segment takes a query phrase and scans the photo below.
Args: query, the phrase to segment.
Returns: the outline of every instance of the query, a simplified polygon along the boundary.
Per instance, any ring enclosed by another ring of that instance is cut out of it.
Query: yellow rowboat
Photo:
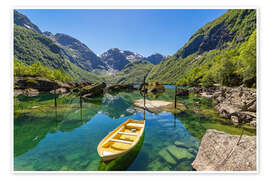
[[[129,119],[126,121],[111,132],[100,142],[97,148],[98,153],[100,157],[101,157],[103,161],[108,161],[119,157],[125,154],[133,148],[139,141],[144,131],[145,124],[145,120],[137,120]]]

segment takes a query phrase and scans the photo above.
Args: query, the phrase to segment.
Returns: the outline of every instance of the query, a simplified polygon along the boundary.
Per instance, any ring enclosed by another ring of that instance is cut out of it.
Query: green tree
[[[251,87],[256,87],[256,45],[256,30],[255,30],[250,37],[248,41],[244,44],[242,46],[240,50],[240,69],[239,71],[243,78],[243,82],[246,86]]]

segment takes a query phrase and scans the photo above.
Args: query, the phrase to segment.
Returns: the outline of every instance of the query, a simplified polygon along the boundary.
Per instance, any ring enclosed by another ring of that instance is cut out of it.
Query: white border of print
[[[255,171],[199,171],[149,171],[108,171],[110,172],[104,171],[52,171],[14,171],[13,163],[12,163],[11,164],[11,169],[13,173],[19,173],[17,174],[24,173],[63,173],[67,174],[72,173],[135,173],[133,172],[140,173],[181,173],[179,174],[188,173],[186,174],[195,173],[207,173],[205,174],[212,173],[219,173],[225,174],[230,173],[234,174],[235,173],[241,173],[245,174],[249,173],[254,174],[258,173],[258,147],[257,150],[257,170]],[[184,8],[166,7],[161,7],[157,8],[149,7],[141,7],[137,8],[125,7],[118,7],[115,9],[182,9]],[[30,7],[32,8],[26,7],[15,7],[14,9],[10,9],[11,16],[12,18],[11,22],[13,22],[13,10],[16,9],[46,9],[44,8],[36,8]],[[257,28],[258,26],[258,12],[259,10],[255,8],[230,8],[233,9],[256,9],[257,11]],[[97,8],[92,8],[88,10],[95,9],[113,9],[110,7],[106,8],[102,7],[95,7]],[[199,8],[200,9],[226,9],[224,8],[214,8],[210,7],[212,8]],[[51,9],[67,9],[65,8],[60,7],[57,7],[53,8],[48,8]],[[89,9],[87,8],[68,8],[71,9]],[[13,48],[13,36],[12,36],[11,43]],[[13,23],[11,23],[12,27],[12,33],[13,35]],[[14,162],[14,160],[13,156],[11,156],[12,160],[12,162]],[[11,126],[13,127],[12,117],[11,121],[12,125]],[[260,136],[257,136],[257,143],[258,141],[258,137]],[[258,127],[257,129],[257,135],[258,133]],[[13,59],[12,57],[11,62],[13,62],[12,59]],[[260,123],[257,123],[257,127],[258,125]],[[197,8],[193,8],[193,9],[197,9]],[[13,105],[12,103],[12,107],[13,109]],[[13,133],[13,129],[12,127],[12,131]],[[12,50],[13,53],[13,49],[12,48]],[[258,63],[258,58],[257,61]],[[258,103],[257,106],[258,108]],[[12,115],[13,117],[13,112]],[[12,149],[13,151],[13,146]]]
[[[1,45],[2,58],[0,71],[3,84],[0,90],[2,98],[1,108],[2,112],[2,128],[1,133],[2,146],[8,146],[8,153],[5,148],[1,148],[1,173],[1,177],[4,178],[14,179],[19,177],[21,179],[36,179],[38,177],[27,174],[19,175],[18,173],[10,174],[12,172],[13,157],[11,159],[13,146],[13,105],[7,106],[13,98],[13,88],[9,86],[12,82],[12,62],[6,61],[12,59],[12,45],[7,46],[12,40],[10,36],[12,19],[7,17],[11,15],[10,11],[13,9],[23,8],[28,9],[32,8],[39,9],[59,9],[74,8],[79,9],[83,8],[88,9],[135,9],[133,8],[144,9],[156,8],[161,9],[211,9],[256,8],[258,14],[257,18],[259,22],[263,22],[262,29],[258,26],[258,36],[257,75],[258,86],[257,91],[258,98],[257,105],[258,110],[257,115],[257,120],[261,121],[257,125],[257,171],[259,174],[255,177],[251,174],[232,172],[233,173],[223,172],[219,173],[215,172],[208,177],[209,172],[181,173],[187,179],[191,178],[196,180],[200,174],[200,178],[215,179],[217,174],[219,179],[226,179],[230,177],[240,177],[244,176],[245,180],[257,178],[263,178],[270,174],[269,170],[266,167],[268,166],[269,154],[267,151],[269,150],[268,128],[270,125],[268,113],[261,114],[261,112],[268,112],[268,104],[267,100],[270,99],[270,88],[269,83],[262,84],[262,79],[270,76],[269,66],[270,67],[268,46],[269,40],[268,35],[270,31],[270,14],[268,1],[259,0],[255,1],[251,0],[241,0],[235,1],[229,0],[209,1],[190,0],[174,1],[168,0],[164,1],[160,0],[146,1],[141,0],[133,1],[113,1],[103,0],[87,2],[82,0],[72,1],[67,0],[63,1],[41,0],[37,1],[25,0],[13,0],[1,2],[1,18],[6,18],[1,21],[2,26],[0,35],[3,36]],[[162,175],[154,177],[160,179],[166,177],[175,178],[170,174],[175,174],[174,170],[168,174],[157,171],[144,173],[144,175],[160,173]],[[42,174],[42,176],[38,176],[39,179],[43,179],[54,178],[54,176],[45,174],[38,172],[37,174]],[[111,174],[110,179],[119,179],[120,175],[125,175],[117,172],[113,174]],[[64,172],[70,176],[65,176],[66,179],[74,179],[70,173]],[[101,178],[100,174],[93,172],[93,177]],[[134,177],[127,174],[129,179],[138,179],[138,175]],[[80,178],[90,178],[87,176],[80,176]],[[226,174],[226,176],[220,176],[219,174]],[[75,174],[80,174],[80,172],[73,172]],[[49,174],[61,174],[60,172]],[[5,80],[9,74],[8,81]],[[263,142],[264,149],[261,148]],[[130,173],[135,175],[135,171]],[[263,155],[263,159],[259,160]],[[7,138],[8,134],[11,137]],[[262,95],[264,99],[260,98]],[[263,137],[260,136],[264,133]],[[259,43],[263,45],[261,47]],[[9,27],[8,29],[4,27]]]

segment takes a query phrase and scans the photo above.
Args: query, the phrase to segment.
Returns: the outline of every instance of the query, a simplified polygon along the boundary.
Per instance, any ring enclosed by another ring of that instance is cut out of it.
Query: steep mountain
[[[159,63],[166,57],[161,54],[159,53],[155,53],[143,59],[148,61],[155,65],[159,64]]]
[[[62,69],[76,80],[86,80],[95,82],[102,81],[102,79],[96,75],[85,70],[86,69],[99,68],[103,69],[105,64],[90,50],[83,44],[77,40],[71,37],[66,38],[66,35],[59,34],[55,36],[51,33],[47,31],[43,33],[39,30],[38,26],[34,24],[25,16],[14,10],[14,57],[25,64],[31,65],[37,62],[41,62],[44,65],[49,67],[53,69]],[[82,57],[81,61],[84,62],[76,61],[73,65],[72,59],[77,60],[77,57]],[[85,65],[85,67],[81,69],[80,65]],[[67,53],[71,51],[73,53]]]
[[[117,48],[112,48],[102,54],[101,53],[101,57],[105,63],[109,66],[110,69],[113,69],[119,71],[123,69],[130,61],[135,61],[135,53],[134,55],[130,55],[132,54],[128,52],[128,53]],[[130,59],[127,58],[129,57]]]
[[[27,17],[22,14],[21,15],[18,11],[14,10],[14,24],[30,29],[38,33],[42,33],[38,27],[39,26],[37,26],[30,21]]]
[[[94,69],[101,70],[106,70],[107,68],[105,63],[94,53],[84,44],[82,43],[78,40],[68,35],[60,33],[55,34],[54,36],[51,32],[46,31],[43,34],[50,38],[59,48],[60,46],[60,50],[66,59],[67,59],[74,64],[85,70],[90,72]],[[42,33],[38,27],[34,24],[25,16],[16,11],[14,11],[14,24],[18,25],[19,26],[24,27],[40,34],[42,34]]]
[[[43,32],[44,36],[45,35],[55,42],[56,42],[57,45],[57,42],[54,36],[51,32],[47,31]],[[58,43],[58,45],[59,45],[59,44]]]
[[[106,53],[101,54],[101,57],[106,64],[107,64],[109,68],[117,71],[121,71],[127,64],[132,63],[136,61],[140,61],[143,60],[148,61],[153,64],[155,65],[160,63],[166,56],[164,56],[158,53],[153,54],[147,57],[143,57],[143,56],[137,53],[132,52],[127,50],[121,50],[117,48],[112,48],[105,52]]]
[[[243,60],[241,60],[240,55],[242,50],[247,44],[246,42],[250,39],[251,35],[255,33],[255,40],[256,38],[256,10],[248,9],[242,9],[229,10],[221,16],[201,28],[194,34],[190,37],[189,41],[172,56],[169,58],[164,60],[152,69],[147,78],[147,81],[157,80],[164,83],[177,83],[184,85],[197,85],[200,83],[204,83],[209,85],[215,83],[219,83],[223,84],[220,79],[222,75],[212,74],[215,72],[225,67],[225,62],[227,63],[235,59],[231,63],[232,67],[240,67],[227,75],[230,82],[234,81],[238,83],[227,83],[227,85],[239,85],[244,82],[245,77],[238,73],[241,71],[240,65]],[[213,73],[209,73],[211,68]]]
[[[139,61],[135,61],[128,64],[118,73],[116,77],[112,77],[112,78],[111,82],[116,83],[125,84],[134,83],[132,84],[137,84],[142,83],[145,76],[150,72],[154,65],[151,63],[147,61],[143,60],[137,60]]]
[[[61,48],[57,45],[50,39],[43,35],[39,33],[37,33],[27,28],[16,25],[14,25],[14,56],[18,59],[26,64],[30,65],[34,63],[39,61],[40,62],[44,65],[54,68],[62,68],[65,70],[69,69],[69,65],[61,52]]]
[[[125,56],[126,59],[130,62],[134,62],[138,60],[142,60],[143,58],[143,56],[137,53],[132,52],[127,50],[121,50],[120,53],[124,56]]]
[[[53,69],[63,69],[67,73],[71,75],[75,80],[87,80],[95,82],[101,81],[99,77],[92,73],[90,73],[71,63],[69,60],[65,59],[64,53],[62,48],[58,46],[55,42],[46,36],[42,34],[36,32],[31,29],[19,26],[14,23],[14,58],[18,59],[19,61],[25,63],[23,64],[31,65],[37,62],[41,62],[44,65],[49,67]]]
[[[61,33],[57,33],[53,37],[51,33],[46,33],[50,38],[55,40],[64,50],[65,55],[71,62],[75,64],[81,68],[90,72],[94,69],[106,70],[106,64],[102,61],[100,57],[99,57],[93,52],[84,44],[78,40],[68,35]]]

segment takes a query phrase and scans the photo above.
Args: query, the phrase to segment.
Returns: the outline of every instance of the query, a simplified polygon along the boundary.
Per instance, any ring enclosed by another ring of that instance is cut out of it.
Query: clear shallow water
[[[56,171],[60,170],[89,171],[93,171],[100,170],[100,159],[96,150],[98,144],[109,132],[128,119],[131,118],[139,120],[146,119],[146,125],[144,139],[139,151],[128,167],[123,167],[123,170],[138,170],[142,171],[149,170],[168,170],[179,171],[183,170],[188,171],[192,170],[191,163],[195,159],[201,138],[207,129],[215,129],[224,131],[233,134],[240,134],[241,129],[233,126],[225,120],[218,117],[210,100],[202,98],[192,95],[186,98],[178,98],[178,101],[184,103],[189,109],[176,115],[169,112],[164,112],[157,114],[146,112],[139,112],[134,109],[133,104],[134,100],[142,98],[138,91],[115,94],[106,94],[102,97],[87,100],[83,104],[83,109],[79,108],[79,99],[74,96],[66,96],[57,98],[58,108],[52,106],[54,103],[52,95],[41,95],[37,97],[25,97],[21,96],[15,99],[14,126],[14,170],[48,170]],[[167,88],[165,93],[155,97],[148,97],[148,99],[155,99],[170,100],[174,99],[174,88]],[[254,130],[247,129],[246,133],[251,135],[254,134]],[[194,103],[200,101],[200,104]]]

